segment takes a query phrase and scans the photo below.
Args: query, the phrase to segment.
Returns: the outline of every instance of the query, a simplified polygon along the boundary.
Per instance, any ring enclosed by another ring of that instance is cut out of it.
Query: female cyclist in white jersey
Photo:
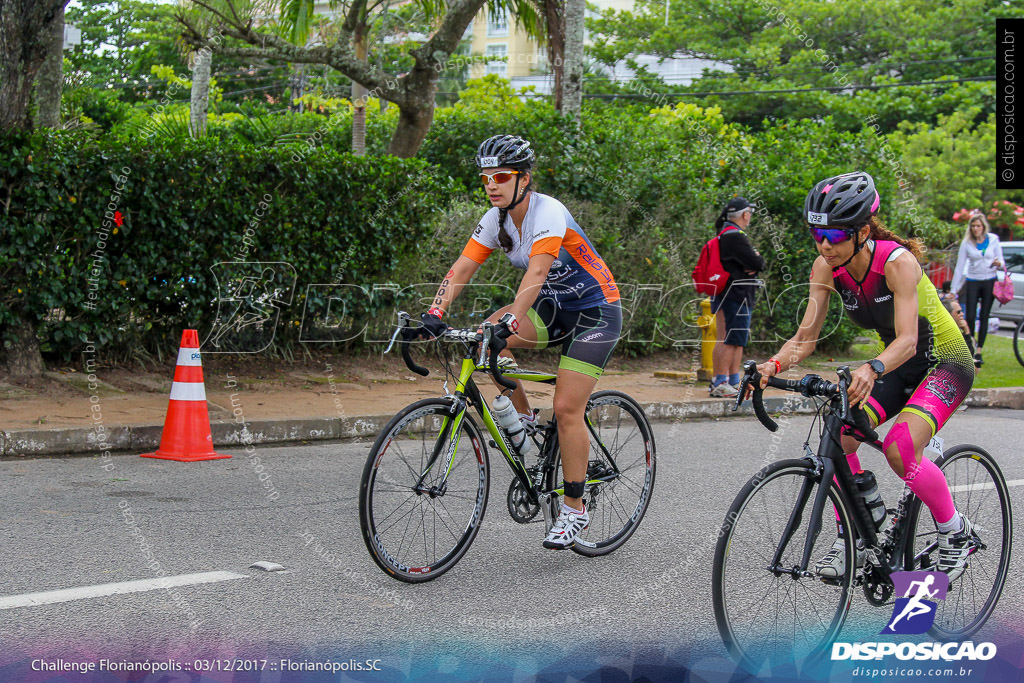
[[[445,276],[429,311],[421,315],[422,330],[436,337],[448,328],[441,318],[492,251],[500,248],[515,267],[525,271],[514,301],[488,318],[494,323],[510,312],[508,348],[544,348],[560,342],[562,349],[553,404],[561,452],[565,494],[560,513],[542,545],[557,550],[571,547],[579,533],[589,525],[589,516],[583,496],[590,444],[584,417],[587,402],[617,342],[621,329],[620,295],[612,274],[568,210],[555,199],[532,190],[532,169],[535,157],[529,142],[515,135],[494,135],[479,146],[476,162],[492,208],[483,216],[461,254]],[[532,419],[532,412],[521,382],[510,397],[524,420]]]

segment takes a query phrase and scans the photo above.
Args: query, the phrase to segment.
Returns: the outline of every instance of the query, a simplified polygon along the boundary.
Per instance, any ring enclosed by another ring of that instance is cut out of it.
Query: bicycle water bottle
[[[873,520],[876,530],[880,530],[884,524],[887,516],[887,512],[877,487],[877,482],[873,473],[867,469],[862,472],[854,475],[853,479],[863,500],[865,505]]]
[[[502,429],[508,436],[514,448],[520,455],[525,457],[534,444],[528,437],[519,418],[518,413],[509,398],[504,395],[498,395],[493,404],[495,420]]]

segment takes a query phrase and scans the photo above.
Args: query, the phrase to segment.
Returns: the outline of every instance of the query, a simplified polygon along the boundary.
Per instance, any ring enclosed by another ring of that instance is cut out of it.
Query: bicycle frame
[[[836,412],[838,399],[834,399],[825,421],[825,431],[816,456],[807,456],[815,465],[815,472],[820,478],[819,483],[810,478],[804,481],[772,562],[771,568],[774,573],[798,573],[804,576],[812,576],[808,569],[814,545],[821,530],[821,520],[828,497],[828,483],[834,476],[839,484],[839,494],[851,512],[851,519],[856,531],[856,538],[863,540],[867,549],[873,552],[879,549],[880,538],[870,514],[859,493],[839,438],[845,425]],[[900,563],[905,555],[908,536],[901,533],[903,520],[907,518],[908,506],[913,494],[905,488],[889,528],[896,534],[894,547],[887,553],[875,553],[871,563],[886,577],[901,568]],[[811,509],[811,522],[807,529],[804,549],[799,566],[789,570],[779,567],[782,555],[800,523],[812,488],[818,483]],[[882,444],[878,441],[865,440],[863,443],[882,452]]]
[[[554,481],[534,483],[523,462],[514,455],[512,446],[494,420],[489,407],[472,378],[476,371],[483,370],[491,374],[495,381],[511,391],[517,386],[508,379],[497,364],[498,350],[492,348],[495,326],[489,322],[483,322],[479,333],[471,329],[447,331],[446,338],[478,345],[479,358],[475,360],[469,347],[463,358],[454,393],[448,395],[453,401],[450,417],[445,417],[435,445],[414,490],[432,497],[444,495],[461,434],[460,429],[468,404],[474,405],[494,443],[504,457],[507,464],[526,492],[530,503],[541,507],[549,527],[553,522],[553,510],[550,504],[554,496],[564,495],[564,488],[556,488]],[[620,469],[589,419],[589,404],[585,416],[588,430],[612,468],[611,472],[602,472],[600,476],[586,478],[585,484],[597,484],[620,477]],[[558,437],[554,419],[552,420],[543,439],[539,462],[545,463],[544,477],[552,479],[552,470],[547,467],[558,447]],[[507,372],[510,378],[554,384],[557,375],[527,371]],[[425,489],[424,480],[437,462],[443,449],[445,453],[443,466],[444,474],[439,485]],[[408,341],[402,340],[401,345],[403,359],[409,369],[424,377],[430,372],[415,363],[410,354]],[[402,328],[409,326],[410,319],[407,313],[399,312],[399,324],[391,341],[393,345],[398,338]],[[550,484],[550,490],[544,491],[545,486]]]
[[[489,406],[472,377],[475,372],[488,369],[486,365],[468,354],[463,358],[453,397],[452,415],[444,419],[437,441],[415,490],[435,496],[443,494],[461,435],[460,427],[468,406],[473,405],[505,461],[526,492],[531,504],[541,505],[546,520],[551,514],[549,503],[553,496],[562,496],[565,489],[555,486],[555,481],[550,481],[551,490],[543,491],[532,479],[523,461],[515,456],[506,437],[495,421]],[[611,480],[619,475],[620,471],[614,458],[600,439],[591,421],[587,415],[587,427],[613,468],[613,473],[587,479],[585,484],[595,484]],[[423,482],[443,451],[445,455],[444,466],[445,474],[440,486],[424,489]],[[502,374],[508,378],[554,384],[557,375],[528,371],[514,371]],[[552,422],[551,432],[543,442],[543,450],[539,453],[540,462],[549,462],[552,455],[558,447],[558,436]]]

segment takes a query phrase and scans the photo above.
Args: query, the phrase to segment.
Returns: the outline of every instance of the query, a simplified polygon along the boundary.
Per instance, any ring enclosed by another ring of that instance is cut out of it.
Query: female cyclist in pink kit
[[[823,180],[808,193],[804,213],[820,255],[812,265],[808,305],[798,331],[773,358],[757,367],[766,381],[812,354],[826,316],[831,292],[837,292],[850,319],[863,328],[877,330],[886,348],[855,371],[848,393],[852,405],[860,405],[876,426],[896,417],[882,444],[888,463],[930,510],[937,525],[939,546],[938,569],[956,580],[963,572],[973,547],[970,520],[955,509],[949,487],[940,469],[921,454],[933,435],[943,426],[970,391],[975,374],[973,360],[962,335],[920,266],[921,243],[898,237],[883,227],[876,215],[881,202],[870,174],[854,172]],[[846,572],[842,540],[815,566],[819,576],[836,577]],[[853,473],[864,471],[856,453],[859,442],[847,435],[841,441]]]

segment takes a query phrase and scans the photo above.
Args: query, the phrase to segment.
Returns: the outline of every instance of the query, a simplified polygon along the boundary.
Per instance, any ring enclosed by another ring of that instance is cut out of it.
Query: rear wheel
[[[1014,352],[1019,363],[1024,367],[1024,339],[1021,338],[1024,336],[1024,319],[1023,317],[1014,330],[1013,342]]]
[[[637,529],[649,505],[656,475],[656,453],[653,432],[641,406],[623,392],[606,390],[591,394],[585,416],[590,439],[589,459],[584,498],[590,518],[590,526],[580,533],[572,549],[579,554],[587,556],[605,555],[621,547]],[[559,461],[556,465],[560,483],[562,478]]]
[[[445,399],[427,399],[410,405],[398,413],[383,430],[372,447],[363,471],[359,499],[360,523],[364,542],[376,564],[390,576],[412,584],[436,578],[455,565],[468,549],[479,529],[487,504],[489,472],[487,453],[479,430],[466,411],[453,415],[453,403]],[[453,444],[451,436],[453,422],[456,418],[459,423],[450,464],[446,454]]]
[[[987,452],[975,446],[961,445],[948,450],[936,462],[948,481],[956,509],[967,517],[975,531],[977,549],[969,556],[966,571],[950,584],[945,600],[937,600],[936,615],[930,634],[943,639],[955,639],[970,636],[982,627],[996,606],[1007,577],[1012,541],[1012,516],[1009,493],[1000,468]],[[933,517],[920,500],[916,500],[908,513],[908,528],[913,530],[913,543],[904,561],[908,570],[934,571],[937,560],[937,531]]]

